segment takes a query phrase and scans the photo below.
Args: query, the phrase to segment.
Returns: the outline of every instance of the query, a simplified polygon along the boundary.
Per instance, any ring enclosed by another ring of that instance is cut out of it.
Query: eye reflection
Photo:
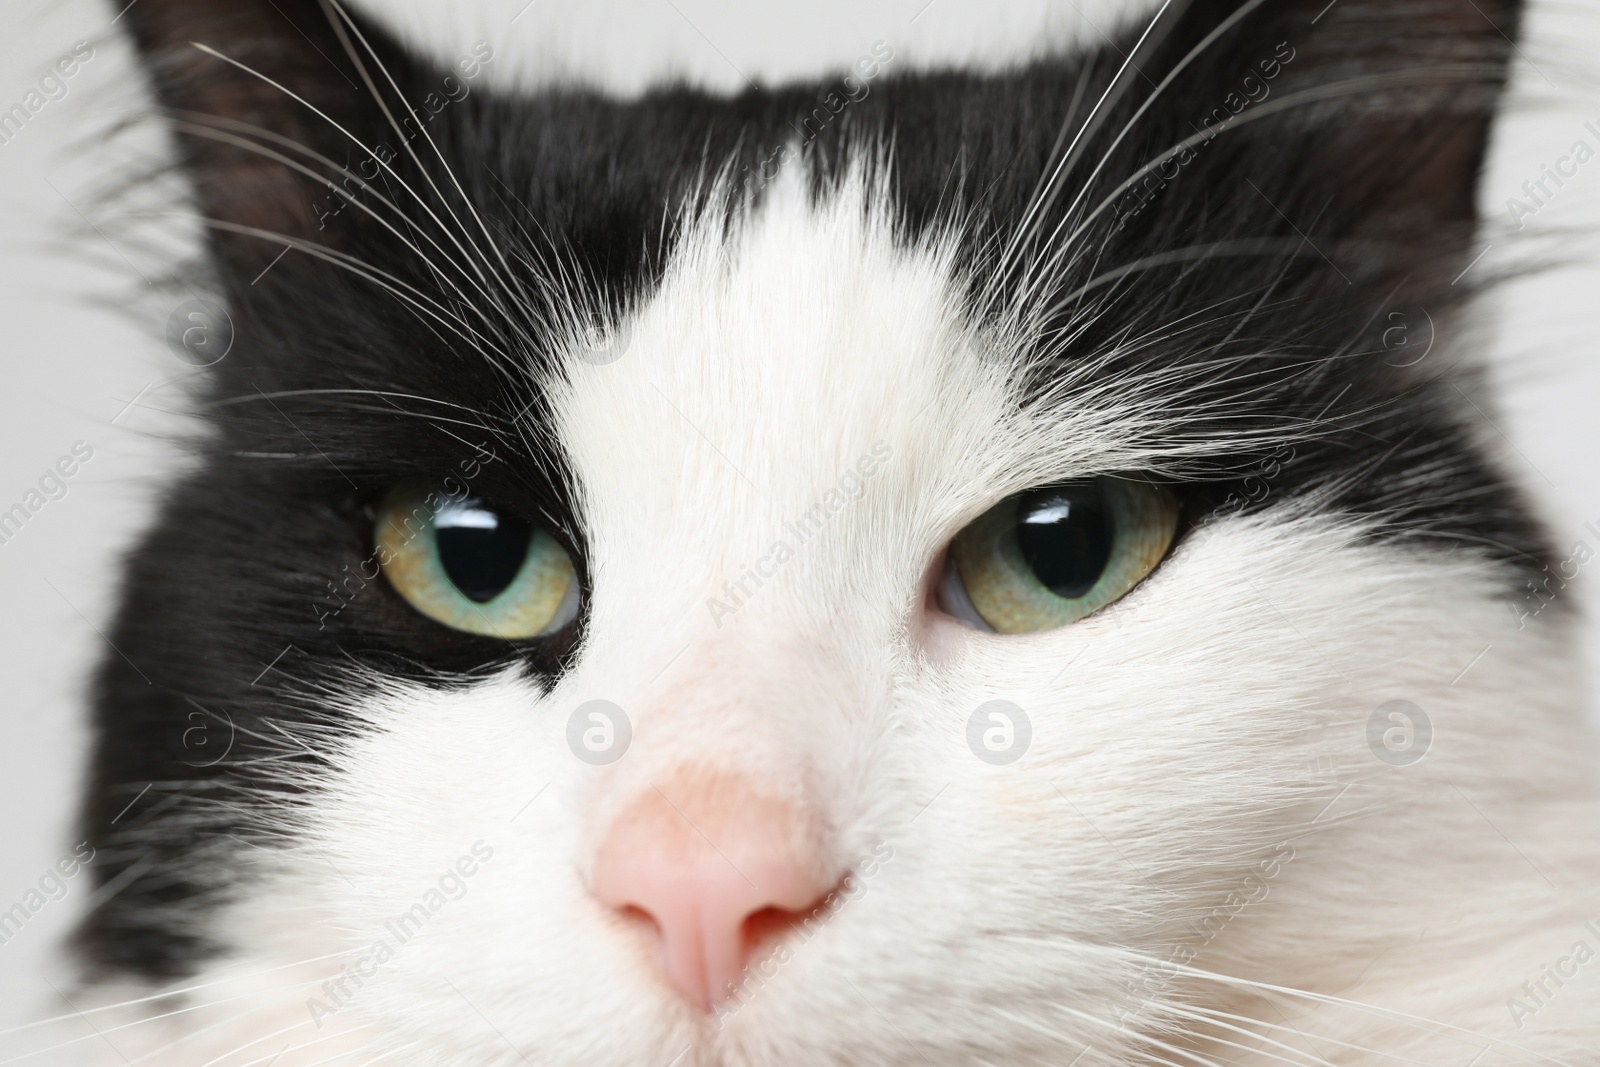
[[[526,559],[533,534],[532,524],[511,514],[498,512],[481,500],[446,503],[435,516],[433,525],[439,558],[446,574],[462,594],[479,603],[487,603],[504,591],[516,577]]]

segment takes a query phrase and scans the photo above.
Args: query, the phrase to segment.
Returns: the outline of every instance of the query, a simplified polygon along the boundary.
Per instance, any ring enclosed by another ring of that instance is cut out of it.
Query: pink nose
[[[726,777],[679,778],[661,788],[652,787],[611,825],[597,856],[593,885],[596,896],[611,907],[649,919],[658,941],[664,975],[690,1002],[705,1011],[731,994],[756,947],[809,913],[836,880],[820,875],[825,867],[815,832],[793,806],[752,788],[747,782]]]

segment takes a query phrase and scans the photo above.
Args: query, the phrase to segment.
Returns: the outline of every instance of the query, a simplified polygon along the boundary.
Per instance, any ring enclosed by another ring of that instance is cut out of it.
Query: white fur
[[[1202,527],[1138,590],[1106,611],[1065,629],[1011,638],[964,629],[929,607],[929,573],[954,532],[1006,494],[1046,480],[1173,461],[1167,444],[1134,431],[1138,405],[1055,396],[1050,411],[1021,414],[1005,366],[980,358],[946,249],[897,245],[878,196],[859,180],[827,206],[810,206],[790,173],[762,212],[726,233],[706,223],[676,254],[660,291],[620,327],[628,352],[604,367],[573,358],[556,390],[561,441],[577,474],[593,569],[588,640],[575,668],[550,693],[508,674],[450,694],[391,684],[384,698],[329,712],[366,721],[314,803],[281,814],[298,843],[259,860],[258,885],[217,920],[238,951],[191,984],[193,996],[90,1015],[99,1031],[60,1051],[64,1063],[300,1067],[315,1063],[728,1067],[1134,1063],[1143,1037],[1168,1064],[1600,1064],[1600,961],[1516,1029],[1506,999],[1600,919],[1593,739],[1584,731],[1568,637],[1540,618],[1521,631],[1490,566],[1473,557],[1363,543],[1358,527],[1286,505]],[[657,974],[648,944],[587,894],[587,869],[610,814],[682,762],[740,769],[819,809],[841,866],[886,842],[894,856],[718,1030],[685,1005]],[[479,840],[494,856],[319,1029],[307,1002]],[[730,617],[707,606],[879,441],[893,456]],[[608,769],[580,763],[566,747],[568,714],[594,697],[615,701],[633,721],[632,749]],[[1409,768],[1380,763],[1367,748],[1368,716],[1396,697],[1422,705],[1436,729],[1432,751]],[[1033,721],[1033,747],[1011,767],[981,763],[966,746],[967,717],[994,698],[1015,701]],[[1188,968],[1160,971],[1196,920],[1228,914]],[[1183,1035],[1194,1009],[1237,1013],[1211,1044]],[[80,993],[80,1008],[139,994],[105,988]],[[217,1006],[132,1026],[148,1015],[216,1001]]]

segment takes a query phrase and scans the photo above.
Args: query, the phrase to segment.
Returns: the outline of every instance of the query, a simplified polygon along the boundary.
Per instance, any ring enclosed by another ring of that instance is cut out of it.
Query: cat
[[[92,687],[97,742],[82,824],[100,897],[75,941],[82,975],[20,1063],[171,1065],[532,1064],[643,1067],[932,1065],[1600,1064],[1600,798],[1562,563],[1481,410],[1475,190],[1520,18],[1512,0],[1189,0],[1005,70],[917,69],[886,40],[825,79],[721,95],[674,83],[627,99],[568,84],[516,92],[479,80],[492,40],[441,66],[332,0],[139,0],[120,19],[144,58],[209,234],[189,343],[205,358],[196,459],[128,560],[112,642]]]

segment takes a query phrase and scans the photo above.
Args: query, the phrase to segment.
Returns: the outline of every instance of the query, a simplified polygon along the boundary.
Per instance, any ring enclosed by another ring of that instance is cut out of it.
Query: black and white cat
[[[69,1035],[16,1062],[220,1067],[495,1064],[739,1067],[838,1065],[1600,1064],[1600,797],[1558,560],[1460,386],[1476,373],[1471,280],[1477,178],[1519,16],[1508,0],[1189,0],[1078,48],[998,72],[912,69],[886,41],[834,77],[724,96],[672,85],[627,100],[571,86],[516,93],[474,84],[492,44],[443,69],[331,0],[138,0],[124,15],[169,116],[210,235],[207,274],[228,314],[197,305],[197,344],[227,349],[206,373],[197,461],[128,562],[122,606],[94,692],[98,744],[83,822],[107,899],[86,918]],[[1434,323],[1428,359],[1393,344],[1395,321]]]

